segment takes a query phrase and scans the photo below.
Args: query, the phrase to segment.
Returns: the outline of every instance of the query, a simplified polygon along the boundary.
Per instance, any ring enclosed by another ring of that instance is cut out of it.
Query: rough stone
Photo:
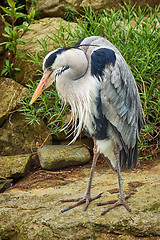
[[[124,238],[112,238],[115,239],[135,239],[134,237],[128,237],[128,233],[137,236],[137,240],[141,237],[149,236],[147,240],[153,240],[160,238],[160,204],[159,200],[160,192],[160,178],[159,174],[160,168],[160,162],[155,161],[148,163],[141,165],[137,168],[132,170],[125,170],[122,172],[123,184],[125,193],[134,192],[134,195],[127,201],[132,211],[130,214],[124,207],[120,206],[103,216],[99,213],[104,210],[106,206],[97,207],[94,202],[101,202],[117,198],[119,194],[110,191],[118,187],[117,178],[117,174],[110,169],[105,165],[97,166],[95,171],[92,188],[92,196],[96,195],[103,191],[102,198],[92,202],[86,212],[83,211],[84,205],[83,205],[62,214],[60,210],[70,205],[70,203],[61,203],[60,200],[69,198],[82,197],[86,189],[90,170],[90,166],[82,168],[72,172],[65,177],[66,170],[55,172],[39,172],[39,176],[33,175],[27,177],[13,188],[13,187],[0,195],[0,238],[13,240],[18,239],[24,240],[61,239],[74,239],[78,240],[87,239],[113,239],[108,237],[107,233],[117,233],[118,235],[125,234]],[[36,188],[39,180],[40,189],[35,189],[35,182],[37,182]],[[42,173],[44,177],[42,179]]]
[[[80,5],[82,9],[82,0],[71,0],[73,1],[67,0],[63,1],[63,2],[59,0],[48,0],[44,2],[40,0],[40,1],[37,2],[37,7],[39,10],[41,18],[42,17],[64,17],[64,13],[65,13],[67,7],[69,6],[73,9],[78,10],[80,9]]]
[[[38,149],[38,154],[40,162],[42,168],[48,170],[61,169],[67,167],[75,166],[80,165],[87,163],[90,159],[90,154],[87,148],[86,148],[81,145],[70,145],[72,146],[64,145],[46,145],[43,147]]]
[[[22,86],[13,80],[8,78],[0,78],[0,126],[2,125],[7,118],[8,113],[15,108],[19,101],[23,99],[27,92],[27,89]]]
[[[24,116],[17,112],[10,117],[10,118],[0,129],[0,151],[1,155],[12,155],[31,152],[32,147],[34,150],[35,148],[40,146],[43,144],[51,144],[52,142],[52,137],[48,136],[48,132],[46,128],[46,126],[42,120],[40,124],[41,125],[29,125],[26,121]]]
[[[5,156],[0,156],[0,176],[7,178],[19,178],[25,176],[29,171],[31,167],[31,154],[23,154],[23,155]]]
[[[4,192],[4,191],[10,187],[13,181],[14,180],[10,179],[2,178],[0,175],[0,193]]]
[[[119,4],[124,5],[124,4],[124,0],[123,2],[120,0],[115,1],[109,0],[99,0],[95,1],[85,0],[63,0],[65,1],[57,0],[45,0],[47,1],[40,0],[36,2],[36,4],[35,5],[33,0],[27,0],[27,7],[28,9],[32,6],[39,10],[39,15],[41,18],[46,17],[64,17],[64,13],[66,12],[68,7],[79,12],[83,9],[83,5],[84,7],[88,7],[92,6],[93,11],[97,10],[99,12],[103,12],[104,9],[110,9],[114,8],[118,9]],[[136,1],[132,1],[132,5],[136,4],[136,6],[140,6],[144,8],[148,4],[152,7],[158,6],[159,4],[159,0],[153,0],[155,1],[147,0],[148,1],[140,0],[134,0]],[[125,2],[129,4],[129,0],[126,0]]]
[[[79,138],[74,142],[73,141],[72,145],[82,145],[86,147],[90,150],[92,151],[94,146],[93,139],[88,137],[87,137],[83,136],[85,137]],[[59,142],[61,146],[62,145],[69,145],[71,141],[73,138],[72,136],[71,139],[66,138],[66,139]]]

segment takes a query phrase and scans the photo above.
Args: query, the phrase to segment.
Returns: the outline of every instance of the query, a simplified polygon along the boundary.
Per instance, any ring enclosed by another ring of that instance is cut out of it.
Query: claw
[[[86,211],[91,201],[92,201],[101,197],[102,193],[101,193],[96,196],[92,198],[89,197],[91,196],[85,195],[84,197],[76,199],[73,199],[61,200],[61,202],[76,202],[76,203],[68,207],[61,210],[62,213],[74,208],[84,203],[85,203],[84,211]]]
[[[123,205],[126,209],[127,211],[131,212],[131,210],[128,205],[126,201],[124,201],[133,195],[133,193],[128,194],[125,198],[124,196],[124,198],[120,196],[118,200],[113,200],[105,202],[95,204],[98,206],[101,206],[109,204],[113,204],[112,205],[102,212],[101,215],[104,215],[105,214],[116,207],[120,205]]]

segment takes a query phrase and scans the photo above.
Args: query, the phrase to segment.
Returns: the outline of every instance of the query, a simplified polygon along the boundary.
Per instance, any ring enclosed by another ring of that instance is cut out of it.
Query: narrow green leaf
[[[11,42],[7,42],[5,48],[10,50],[14,52],[15,52],[15,50],[14,46]]]
[[[19,9],[21,9],[25,7],[25,5],[22,5],[18,7],[17,6],[16,10]]]
[[[5,30],[10,36],[11,30],[12,29],[8,26],[7,27],[6,25]]]
[[[1,72],[0,76],[7,75],[9,72],[5,67]]]
[[[11,38],[11,36],[7,34],[3,33],[2,34],[3,36],[7,38]]]
[[[17,12],[16,11],[15,16],[16,21],[18,18],[25,18],[26,16],[26,14],[21,13]]]
[[[16,38],[16,43],[17,45],[21,45],[25,44],[25,41],[23,39],[19,38],[17,40]]]
[[[8,59],[5,61],[7,67],[8,65],[9,67],[9,60]]]
[[[18,68],[14,68],[15,71],[20,71],[22,69]]]
[[[8,5],[12,8],[15,8],[15,4],[14,0],[7,0]]]
[[[9,23],[5,21],[5,25],[9,27],[10,28],[12,28],[12,25]]]
[[[12,11],[10,10],[12,9],[10,9],[6,7],[7,8],[0,6],[1,9],[6,13],[8,14],[6,15],[10,15]]]

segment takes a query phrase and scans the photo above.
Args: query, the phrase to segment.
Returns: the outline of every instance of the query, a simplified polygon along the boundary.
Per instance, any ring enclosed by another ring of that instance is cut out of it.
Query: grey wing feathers
[[[126,63],[123,59],[119,59],[117,58],[115,66],[106,67],[103,80],[101,87],[101,95],[103,110],[104,114],[109,121],[114,125],[121,134],[122,138],[124,142],[128,148],[133,148],[136,144],[138,138],[139,130],[139,125],[142,125],[143,120],[142,109],[140,100],[137,88],[133,77]]]
[[[105,117],[110,122],[113,129],[117,134],[122,144],[123,148],[120,154],[120,159],[123,159],[121,164],[123,165],[126,163],[126,159],[128,159],[128,165],[130,168],[133,162],[134,167],[137,162],[137,152],[138,144],[137,144],[139,132],[143,124],[143,111],[142,109],[138,91],[135,81],[131,72],[126,62],[116,47],[111,43],[107,40],[100,37],[94,36],[83,39],[80,44],[89,44],[92,46],[88,47],[83,46],[82,49],[86,54],[86,56],[91,62],[91,74],[97,78],[101,83],[100,88],[101,94],[102,110]],[[108,50],[112,50],[114,51],[116,58],[115,62],[112,54],[111,61],[107,58],[111,56],[110,52],[108,57],[104,57],[108,54]],[[103,72],[99,79],[97,75]]]
[[[121,152],[120,158],[122,167],[126,163],[126,159],[128,159],[128,167],[130,168],[133,162],[134,168],[137,163],[138,142],[139,132],[143,124],[143,113],[139,96],[137,88],[132,74],[128,66],[124,60],[121,56],[116,55],[116,62],[114,67],[110,65],[106,67],[104,72],[103,81],[101,85],[101,97],[102,103],[103,113],[112,125],[117,133],[122,144],[123,148]]]

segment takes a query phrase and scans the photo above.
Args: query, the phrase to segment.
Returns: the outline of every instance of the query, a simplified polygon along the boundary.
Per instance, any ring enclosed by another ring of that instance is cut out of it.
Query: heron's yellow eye
[[[50,67],[48,67],[47,70],[52,71],[52,68]]]

